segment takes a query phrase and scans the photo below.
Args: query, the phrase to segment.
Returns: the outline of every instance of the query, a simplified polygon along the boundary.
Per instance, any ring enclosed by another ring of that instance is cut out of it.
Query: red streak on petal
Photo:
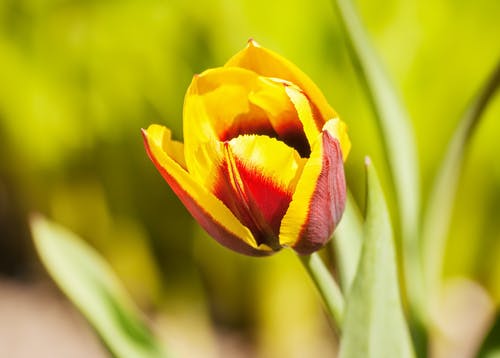
[[[278,237],[281,221],[290,203],[293,194],[287,191],[278,185],[269,178],[264,177],[256,168],[252,168],[245,164],[241,161],[237,160],[236,162],[239,173],[245,185],[246,190],[249,195],[250,203],[255,206],[254,210],[258,210],[262,215],[264,219],[269,225],[275,237]]]
[[[321,172],[318,178],[314,192],[309,203],[309,212],[297,242],[294,246],[294,250],[303,255],[311,253],[319,249],[329,240],[343,213],[346,199],[346,187],[341,149],[338,140],[334,138],[325,130],[322,137],[323,145],[323,163]]]
[[[274,249],[279,249],[278,235],[281,221],[291,201],[292,194],[281,187],[271,179],[266,177],[256,168],[250,166],[237,157],[233,155],[228,144],[226,142],[226,159],[222,166],[214,192],[219,199],[224,202],[243,224],[250,229],[258,244],[264,243]]]
[[[311,108],[314,120],[319,131],[320,130],[321,131],[324,125],[330,118],[324,118],[316,105],[309,97],[305,92],[305,95],[308,99],[311,105]]]
[[[266,256],[272,254],[272,251],[259,250],[248,245],[240,238],[230,232],[215,218],[212,213],[207,212],[203,207],[203,203],[199,203],[194,200],[187,191],[182,188],[181,184],[174,179],[160,164],[154,156],[149,146],[146,132],[142,130],[143,137],[147,153],[150,158],[158,170],[174,192],[185,206],[190,213],[207,233],[224,246],[239,253],[252,256]]]

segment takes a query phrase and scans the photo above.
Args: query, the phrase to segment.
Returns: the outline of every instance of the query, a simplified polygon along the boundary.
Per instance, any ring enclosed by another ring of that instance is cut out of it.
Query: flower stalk
[[[322,298],[328,312],[334,324],[339,331],[341,331],[344,309],[344,298],[338,285],[317,252],[310,255],[298,255],[299,258],[315,285]]]

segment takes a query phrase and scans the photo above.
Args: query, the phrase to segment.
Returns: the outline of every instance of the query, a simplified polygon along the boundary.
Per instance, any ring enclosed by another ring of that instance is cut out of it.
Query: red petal
[[[282,246],[291,245],[299,254],[309,254],[319,249],[328,241],[340,219],[344,209],[346,190],[341,148],[337,139],[333,137],[329,131],[324,129],[313,146],[311,156],[307,162],[298,181],[289,207],[282,221],[280,229],[280,242]]]
[[[309,254],[319,249],[329,240],[333,233],[336,226],[340,220],[344,209],[346,197],[346,187],[342,156],[338,140],[334,139],[327,130],[322,137],[323,145],[323,166],[312,197],[309,206],[309,213],[298,240],[293,247],[299,254]]]

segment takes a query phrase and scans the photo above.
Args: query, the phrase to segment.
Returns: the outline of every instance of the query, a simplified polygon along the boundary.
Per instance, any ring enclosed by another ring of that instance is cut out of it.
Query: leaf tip
[[[31,235],[36,245],[38,241],[40,229],[46,222],[46,221],[45,217],[41,214],[37,212],[31,212],[28,217],[28,221]]]
[[[38,223],[44,221],[44,217],[41,213],[37,212],[30,212],[28,216],[28,220],[30,224],[30,226],[36,225]]]

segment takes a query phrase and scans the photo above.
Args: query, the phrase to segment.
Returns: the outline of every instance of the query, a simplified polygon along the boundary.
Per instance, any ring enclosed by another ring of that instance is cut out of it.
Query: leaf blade
[[[483,342],[479,352],[478,356],[482,358],[500,358],[500,311],[497,316]]]
[[[390,167],[395,190],[402,233],[403,259],[405,281],[413,283],[407,286],[408,294],[412,308],[417,315],[421,317],[423,310],[423,282],[418,235],[420,208],[420,178],[416,142],[410,119],[370,42],[368,36],[351,0],[332,0],[339,17],[341,26],[344,31],[351,57],[364,86],[381,132],[386,156]]]
[[[462,116],[450,142],[439,168],[429,196],[429,200],[423,221],[422,237],[423,255],[426,269],[425,276],[427,288],[433,291],[438,290],[447,235],[451,219],[453,205],[460,177],[464,157],[471,139],[480,121],[482,115],[488,104],[500,87],[500,61],[498,61],[495,68],[491,73],[480,90]]]
[[[363,357],[367,358],[390,357],[415,357],[407,325],[403,313],[399,289],[396,260],[392,229],[386,204],[376,172],[372,165],[367,160],[367,213],[365,226],[363,247],[357,273],[348,297],[345,316],[342,339],[340,345],[340,357]]]
[[[30,222],[31,229],[36,248],[42,262],[54,280],[62,290],[94,327],[112,353],[118,357],[165,357],[166,353],[147,326],[132,301],[107,263],[92,249],[71,232],[39,216],[33,216]]]
[[[361,215],[357,205],[349,191],[346,198],[346,207],[339,225],[335,231],[333,240],[331,240],[331,248],[333,252],[339,272],[339,280],[344,293],[348,293],[357,270],[362,243],[362,235],[363,225]]]

